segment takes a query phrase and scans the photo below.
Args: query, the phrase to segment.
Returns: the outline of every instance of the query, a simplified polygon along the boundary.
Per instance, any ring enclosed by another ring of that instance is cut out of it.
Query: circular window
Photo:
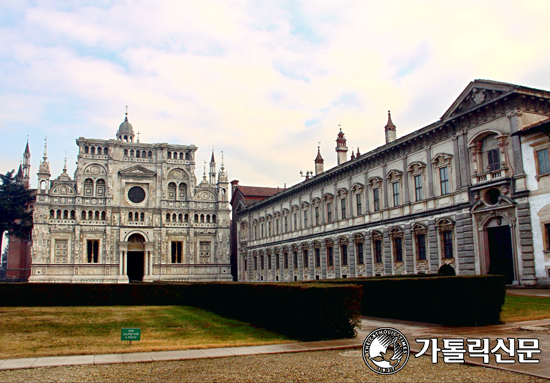
[[[130,188],[128,192],[128,198],[131,202],[136,203],[140,203],[144,200],[146,195],[144,189],[138,186],[133,186],[135,187]]]
[[[494,205],[498,203],[499,198],[501,194],[499,189],[495,188],[490,188],[485,194],[485,202],[486,202],[491,205]]]

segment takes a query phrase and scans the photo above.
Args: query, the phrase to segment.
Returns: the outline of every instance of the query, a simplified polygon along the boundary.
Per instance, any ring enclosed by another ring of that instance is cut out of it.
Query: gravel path
[[[524,383],[537,382],[549,382],[546,380],[500,370],[456,364],[432,364],[429,357],[414,358],[411,354],[408,364],[397,374],[389,376],[380,376],[369,370],[363,362],[360,349],[248,356],[165,362],[40,368],[21,370],[0,371],[0,382],[255,382],[397,382],[520,382]]]

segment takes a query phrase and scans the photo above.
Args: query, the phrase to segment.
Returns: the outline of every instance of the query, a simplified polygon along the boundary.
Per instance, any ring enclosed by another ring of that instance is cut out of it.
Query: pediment
[[[497,82],[485,80],[475,80],[470,83],[440,119],[445,120],[451,118],[470,110],[477,108],[478,106],[486,104],[504,94],[514,90],[515,86],[511,84]]]
[[[136,165],[119,171],[119,174],[123,176],[142,177],[151,177],[156,176],[156,172],[150,170],[140,165]]]

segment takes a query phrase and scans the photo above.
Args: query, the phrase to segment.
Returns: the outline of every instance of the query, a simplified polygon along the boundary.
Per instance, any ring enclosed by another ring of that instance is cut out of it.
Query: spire
[[[225,170],[224,163],[224,154],[222,149],[221,154],[222,159],[221,162],[221,166],[219,172],[218,179],[218,183],[223,182],[228,182],[228,178],[227,173]]]
[[[41,178],[40,175],[47,176],[48,179],[51,176],[49,167],[49,163],[47,159],[47,136],[45,139],[44,152],[43,161],[41,161],[38,174],[39,174],[39,179]]]
[[[47,161],[47,137],[45,137],[44,153],[43,160],[46,161]]]
[[[356,157],[358,157],[362,154],[360,154],[360,151],[359,147],[357,148]]]
[[[354,151],[352,148],[351,160],[355,159],[355,156]]]
[[[27,141],[23,157],[23,159],[22,163],[20,167],[22,169],[21,180],[26,187],[28,188],[30,185],[30,166],[31,168],[30,157],[31,157],[29,145],[29,138],[27,135]]]
[[[27,141],[25,151],[24,153],[30,155],[29,142],[29,138],[27,135]]]
[[[67,173],[67,152],[65,152],[64,166],[63,170],[63,174],[66,175]]]
[[[324,160],[321,155],[320,152],[320,141],[319,143],[317,156],[314,161],[315,165],[315,175],[317,175],[323,172],[324,172]]]
[[[396,127],[392,121],[391,116],[391,111],[388,110],[388,121],[385,127],[386,144],[396,140]]]
[[[212,154],[210,162],[213,163],[215,163],[214,148],[213,146],[212,150]]]
[[[209,176],[210,184],[214,185],[216,182],[216,164],[214,156],[214,147],[212,150],[212,154],[210,162],[210,171]]]

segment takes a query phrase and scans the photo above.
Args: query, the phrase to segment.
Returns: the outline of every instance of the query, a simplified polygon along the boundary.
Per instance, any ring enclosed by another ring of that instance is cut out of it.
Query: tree
[[[28,208],[34,201],[34,197],[31,190],[27,188],[22,184],[17,182],[14,176],[14,169],[4,175],[0,173],[0,179],[1,183],[0,188],[0,250],[2,247],[2,242],[5,231],[9,231],[9,235],[13,235],[19,238],[27,238],[32,227],[32,210]]]

